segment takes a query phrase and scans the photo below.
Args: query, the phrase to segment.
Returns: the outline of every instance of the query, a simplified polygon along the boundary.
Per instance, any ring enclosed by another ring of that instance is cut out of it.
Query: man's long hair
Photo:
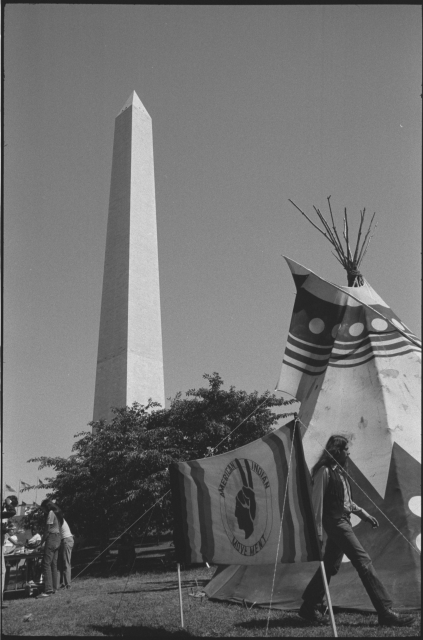
[[[337,462],[339,458],[339,454],[345,449],[348,444],[348,440],[345,436],[337,435],[332,435],[328,440],[324,449],[318,460],[312,469],[312,477],[314,477],[318,470],[323,466],[330,466]]]
[[[46,499],[41,502],[41,507],[45,507],[49,512],[50,510],[54,512],[59,522],[59,525],[62,526],[63,524],[64,518],[63,513],[59,506],[55,504],[55,503],[48,499]]]

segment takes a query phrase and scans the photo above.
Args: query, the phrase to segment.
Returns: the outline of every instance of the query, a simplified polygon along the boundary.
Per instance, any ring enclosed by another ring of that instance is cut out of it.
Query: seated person
[[[6,534],[5,539],[3,551],[4,555],[8,555],[13,554],[17,551],[18,547],[22,547],[22,544],[18,542],[17,536],[16,535],[12,535]]]
[[[16,557],[16,553],[19,553],[18,549],[22,549],[22,543],[19,543],[16,535],[11,535],[7,533],[5,535],[5,540],[3,548],[3,556],[5,560],[10,556],[15,556],[12,558],[10,557],[5,564],[5,575],[4,588],[6,588],[9,582],[10,574],[10,570],[12,566],[17,568],[21,560],[19,557]]]
[[[36,533],[34,527],[33,529],[32,527],[31,532],[33,534],[31,538],[26,542],[25,547],[29,549],[35,549],[40,546],[41,546],[41,535],[38,533]]]
[[[28,583],[31,584],[40,583],[42,569],[41,566],[40,556],[39,554],[35,556],[28,555],[27,561],[28,571]],[[32,552],[41,550],[41,543],[42,537],[37,531],[35,527],[32,527],[31,530],[32,537],[26,542],[25,547],[30,555]]]
[[[1,575],[2,579],[1,598],[1,608],[7,608],[8,605],[3,603],[3,594],[7,581],[10,568],[6,568],[5,559],[5,549],[4,545],[6,540],[14,527],[9,519],[16,515],[16,507],[18,503],[17,496],[11,495],[6,498],[2,504],[1,517],[1,530],[2,562]]]

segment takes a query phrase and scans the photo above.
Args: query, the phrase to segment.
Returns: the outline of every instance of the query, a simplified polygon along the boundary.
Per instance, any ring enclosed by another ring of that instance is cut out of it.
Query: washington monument
[[[135,91],[134,91],[117,116],[115,125],[109,207],[96,376],[93,421],[112,418],[111,407],[123,407],[136,402],[145,405],[150,398],[165,405],[160,300],[155,193],[152,130],[152,120]]]

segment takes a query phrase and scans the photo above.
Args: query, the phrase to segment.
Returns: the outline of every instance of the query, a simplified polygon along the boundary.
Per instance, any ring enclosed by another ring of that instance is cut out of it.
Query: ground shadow
[[[3,593],[3,597],[5,601],[7,600],[24,599],[28,598],[28,595],[24,589],[19,589],[15,590],[5,590]]]
[[[91,628],[96,631],[100,632],[107,636],[120,637],[137,637],[146,640],[162,638],[192,638],[193,635],[184,630],[170,631],[163,628],[155,628],[147,627],[142,625],[126,626],[98,625],[91,625]]]
[[[177,584],[173,586],[157,587],[146,588],[134,589],[125,589],[114,591],[109,591],[108,594],[110,595],[123,594],[146,593],[163,592],[170,591],[174,591],[178,589],[178,585]]]
[[[285,615],[278,619],[273,619],[269,621],[269,628],[308,628],[312,627],[321,628],[326,628],[331,631],[331,625],[329,621],[327,624],[317,624],[304,620],[295,614],[290,615]],[[350,621],[352,622],[335,620],[337,627],[346,626],[353,628],[365,628],[374,626],[378,626],[377,620],[374,615],[368,614],[365,621]],[[233,626],[249,629],[262,629],[267,627],[267,618],[260,620],[253,620],[236,624]]]
[[[123,589],[109,592],[109,594],[136,593],[145,593],[158,592],[173,591],[178,589],[178,582],[173,580],[172,581],[143,583],[139,589],[131,589],[133,590]],[[182,588],[191,588],[196,589],[205,585],[209,581],[205,580],[186,580],[182,582]]]
[[[294,615],[289,616],[285,616],[278,619],[273,619],[269,621],[269,628],[281,628],[285,627],[294,628],[308,628],[314,625],[302,619],[298,616]],[[247,629],[263,629],[267,627],[267,618],[260,620],[253,620],[234,624],[235,627],[239,627]],[[331,625],[319,625],[319,627],[326,627]]]

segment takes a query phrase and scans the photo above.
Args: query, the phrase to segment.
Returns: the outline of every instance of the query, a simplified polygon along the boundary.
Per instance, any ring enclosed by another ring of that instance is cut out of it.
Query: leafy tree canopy
[[[28,461],[39,462],[39,469],[50,467],[57,473],[36,487],[49,490],[47,495],[61,506],[67,520],[76,533],[92,540],[99,539],[106,545],[110,536],[119,534],[138,520],[131,530],[135,534],[148,529],[164,532],[172,528],[172,518],[168,467],[171,462],[197,459],[231,450],[264,436],[283,413],[272,413],[271,407],[284,405],[283,401],[268,393],[238,391],[232,385],[228,392],[223,389],[223,381],[217,372],[202,376],[209,382],[207,387],[187,391],[185,400],[178,392],[168,409],[159,409],[160,405],[151,401],[145,406],[135,403],[130,407],[113,409],[114,417],[110,422],[101,421],[89,423],[93,431],[75,434],[76,441],[68,458],[43,456]],[[143,516],[152,505],[157,505]]]

